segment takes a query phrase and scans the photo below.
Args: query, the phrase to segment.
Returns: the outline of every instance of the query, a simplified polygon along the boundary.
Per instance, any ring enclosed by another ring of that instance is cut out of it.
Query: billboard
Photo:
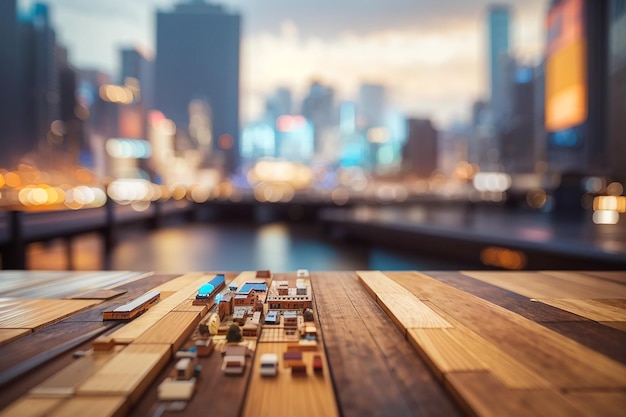
[[[582,139],[577,129],[572,129],[585,123],[588,115],[588,79],[586,59],[587,51],[587,42],[585,34],[584,0],[562,0],[550,8],[547,21],[548,39],[546,66],[545,121],[546,130],[551,133],[553,145],[565,147],[574,147],[581,144]]]

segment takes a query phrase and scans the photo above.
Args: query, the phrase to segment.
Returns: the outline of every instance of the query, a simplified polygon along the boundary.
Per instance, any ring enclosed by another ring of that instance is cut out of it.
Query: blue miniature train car
[[[202,285],[198,290],[196,297],[196,299],[208,299],[212,297],[225,286],[225,276],[222,274],[218,274],[212,279],[208,282]]]

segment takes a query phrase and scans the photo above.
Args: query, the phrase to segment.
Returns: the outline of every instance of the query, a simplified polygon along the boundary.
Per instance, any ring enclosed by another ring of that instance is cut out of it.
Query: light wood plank
[[[0,298],[0,311],[2,314],[0,317],[0,328],[37,329],[68,317],[76,313],[99,303],[99,300],[63,300],[39,299]]]
[[[366,288],[370,293],[375,295],[385,293],[390,293],[403,294],[407,291],[403,287],[388,277],[380,271],[356,271],[358,278],[364,283]]]
[[[580,298],[584,299],[593,298],[601,299],[620,298],[626,298],[626,286],[616,283],[609,282],[573,272],[559,274],[551,273],[526,272],[460,271],[465,275],[531,298]]]
[[[184,278],[185,286],[166,298],[161,300],[142,315],[111,334],[116,343],[123,344],[127,344],[131,343],[159,321],[167,314],[174,310],[184,302],[196,294],[199,287],[206,282],[207,278],[204,274],[191,274],[175,279],[178,280]],[[180,282],[176,285],[183,285]]]
[[[176,352],[190,335],[201,319],[199,312],[170,312],[135,340],[134,344],[170,344],[172,347],[172,354]]]
[[[589,416],[569,402],[556,390],[542,389],[510,389],[504,386],[488,372],[452,372],[447,375],[446,385],[452,394],[459,402],[469,415],[481,417],[500,417],[504,416],[511,417],[578,417]]]
[[[53,417],[84,416],[95,417],[121,417],[127,414],[128,408],[128,399],[124,397],[75,397],[65,401],[48,416]]]
[[[480,337],[526,366],[530,372],[541,376],[560,389],[621,389],[626,388],[626,366],[540,325],[501,307],[464,292],[418,272],[389,272],[386,274],[395,280],[412,284],[412,291],[424,289],[429,293],[429,306],[457,328],[466,328]]]
[[[4,329],[0,328],[0,346],[10,342],[33,332],[31,329]]]
[[[256,349],[255,358],[243,413],[243,417],[268,416],[282,417],[303,416],[323,416],[331,417],[339,415],[333,391],[330,375],[327,364],[324,358],[324,373],[320,375],[315,375],[312,370],[312,359],[314,354],[324,356],[322,350],[313,352],[303,352],[303,359],[307,367],[307,376],[293,376],[291,370],[282,366],[282,352],[286,351],[286,343],[258,343]],[[262,377],[259,372],[260,365],[258,361],[262,353],[278,353],[280,364],[277,377]]]
[[[41,417],[48,416],[54,409],[60,405],[63,400],[59,398],[38,398],[22,397],[10,405],[0,412],[0,417]]]
[[[34,398],[53,397],[70,397],[74,395],[78,386],[102,367],[121,350],[121,346],[111,351],[102,351],[94,352],[88,356],[76,359],[67,366],[63,368],[33,388],[29,392],[29,396]]]
[[[413,328],[448,328],[453,326],[448,322],[413,295],[405,291],[404,294],[390,293],[377,293],[379,303],[395,322],[399,324],[402,331]]]
[[[171,348],[169,344],[154,345],[142,344],[131,344],[116,355],[101,368],[77,388],[77,396],[123,396],[129,398],[131,404],[135,403],[167,363],[170,357]]]
[[[538,301],[561,309],[598,322],[607,321],[626,322],[626,300],[623,300],[623,307],[616,306],[612,303],[606,302],[604,300],[584,299],[559,299],[539,298]]]
[[[459,339],[458,334],[459,332],[455,329],[409,329],[407,336],[409,341],[427,363],[433,372],[437,375],[440,380],[443,380],[445,374],[452,371],[474,371],[487,370],[487,365],[474,356],[471,351],[466,348]]]

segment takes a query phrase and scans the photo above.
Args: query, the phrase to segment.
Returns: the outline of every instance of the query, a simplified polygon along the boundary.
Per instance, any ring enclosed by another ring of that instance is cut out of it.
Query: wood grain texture
[[[7,343],[11,342],[21,337],[32,333],[32,329],[22,329],[16,328],[18,329],[0,329],[0,346]]]
[[[320,326],[324,334],[327,356],[337,394],[337,398],[344,417],[361,416],[458,416],[456,407],[413,350],[406,342],[403,335],[359,283],[355,273],[312,273],[311,280]]]
[[[84,416],[95,417],[123,417],[128,411],[128,399],[125,397],[75,397],[70,399],[66,400],[53,410],[48,416],[53,417]]]
[[[0,311],[2,311],[0,318],[0,328],[4,328],[31,329],[35,330],[52,323],[60,321],[69,316],[96,304],[100,301],[94,300],[61,300],[39,299],[7,298],[0,298]]]
[[[129,344],[139,337],[145,332],[169,313],[175,309],[182,303],[197,293],[198,288],[206,282],[207,278],[205,274],[195,273],[176,278],[176,287],[180,286],[180,289],[160,301],[145,313],[111,334],[116,343],[125,344]],[[167,283],[155,288],[168,288]]]
[[[536,300],[544,303],[595,321],[619,321],[626,322],[626,299],[620,300],[622,305],[616,307],[615,303],[608,300],[584,299],[560,299],[540,298]]]
[[[394,320],[400,324],[402,330],[414,328],[448,328],[453,326],[448,322],[413,295],[405,292],[405,294],[385,293],[377,294],[379,303],[382,307],[392,315]]]
[[[134,404],[163,368],[170,358],[170,344],[152,345],[144,344],[131,344],[118,353],[101,368],[93,374],[79,386],[76,392],[78,396],[121,396],[130,398],[130,404]]]
[[[323,355],[323,352],[303,352],[303,359],[307,368],[307,374],[303,376],[293,375],[290,369],[279,366],[279,374],[275,377],[262,377],[259,372],[258,358],[264,353],[279,353],[280,358],[286,347],[286,343],[258,343],[249,384],[243,413],[243,417],[269,416],[278,417],[307,416],[305,415],[316,416],[332,417],[339,416],[329,372],[322,375],[314,375],[312,368],[312,357],[316,354]]]
[[[527,366],[530,371],[541,376],[557,387],[563,389],[586,388],[595,389],[626,388],[626,367],[620,363],[604,356],[540,325],[496,305],[453,288],[421,273],[390,273],[390,277],[408,276],[430,291],[429,302],[438,313],[452,323],[454,327],[460,326],[471,331]]]
[[[599,299],[626,298],[626,285],[610,282],[587,275],[574,272],[559,273],[555,272],[501,272],[479,271],[462,271],[463,274],[501,287],[531,298],[580,298],[584,299],[593,298]]]
[[[564,398],[559,392],[550,390],[515,390],[509,389],[502,384],[488,372],[452,372],[447,375],[446,385],[470,415],[485,417],[526,417],[530,416],[541,417],[549,416],[554,417],[580,417],[588,415]]]
[[[54,409],[60,405],[63,400],[59,398],[34,398],[24,397],[11,404],[0,412],[0,417],[41,417],[48,416]]]
[[[460,333],[457,329],[409,329],[407,337],[410,342],[441,381],[446,373],[453,371],[482,371],[487,370],[487,365],[474,356],[471,351],[467,349],[462,340]]]
[[[199,312],[170,312],[147,330],[140,336],[135,339],[134,344],[169,344],[172,348],[172,356],[181,347],[183,343],[191,334],[201,319]]]
[[[577,315],[548,305],[535,303],[527,297],[489,283],[468,276],[455,271],[429,271],[428,275],[440,281],[456,288],[466,293],[471,294],[516,313],[533,321],[538,322],[571,321],[586,321],[586,319]],[[419,295],[421,299],[427,300],[429,296],[427,289],[420,287],[419,282],[415,282],[408,276],[404,278],[398,275],[395,279],[411,292]]]
[[[585,414],[591,416],[614,417],[624,417],[624,408],[626,404],[626,392],[593,392],[573,391],[565,393],[564,397],[571,403],[585,412]]]

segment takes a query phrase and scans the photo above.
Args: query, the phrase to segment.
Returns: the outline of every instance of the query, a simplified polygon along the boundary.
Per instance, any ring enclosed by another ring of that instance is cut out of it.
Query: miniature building
[[[205,339],[197,340],[195,341],[195,345],[197,350],[197,355],[201,357],[209,356],[210,354],[214,349],[215,345],[212,338],[211,338],[204,340]]]
[[[276,287],[278,291],[278,295],[284,296],[288,295],[289,285],[288,286],[288,281],[277,281],[276,283]]]
[[[190,380],[193,375],[194,367],[194,363],[191,358],[183,358],[178,361],[175,367],[176,373],[176,380]]]
[[[291,334],[295,334],[298,326],[297,315],[295,311],[285,311],[283,314],[283,325],[285,333],[289,335]]]
[[[227,294],[223,295],[219,303],[218,309],[219,313],[220,319],[222,319],[227,315],[229,315],[233,313],[233,307],[234,305],[233,298],[232,294]]]
[[[289,288],[286,295],[278,295],[272,294],[267,297],[267,302],[270,309],[284,310],[287,309],[301,310],[312,307],[312,299],[310,294],[300,295],[297,294],[297,288]]]

